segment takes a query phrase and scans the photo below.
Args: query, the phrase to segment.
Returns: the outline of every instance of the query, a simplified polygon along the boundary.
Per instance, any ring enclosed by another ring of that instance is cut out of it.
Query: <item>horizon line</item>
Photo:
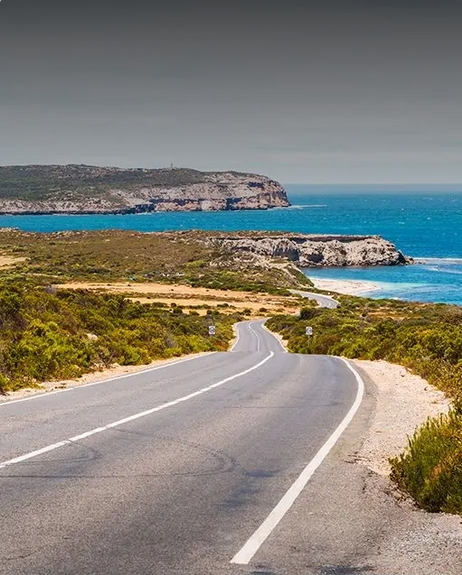
[[[380,187],[393,187],[400,186],[415,187],[419,186],[432,187],[442,186],[447,187],[462,187],[462,182],[448,183],[410,182],[375,182],[361,183],[357,182],[331,183],[321,183],[299,182],[280,182],[285,186],[299,186],[322,187],[339,187],[354,186],[367,187],[371,186]]]

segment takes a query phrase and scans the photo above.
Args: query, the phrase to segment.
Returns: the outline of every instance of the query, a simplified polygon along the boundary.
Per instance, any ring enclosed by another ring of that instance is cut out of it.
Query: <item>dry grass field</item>
[[[143,303],[158,303],[169,305],[174,304],[188,310],[195,310],[202,315],[206,313],[207,309],[216,307],[223,313],[237,311],[249,310],[252,317],[259,317],[276,313],[294,314],[300,309],[300,298],[293,296],[283,296],[242,291],[222,290],[171,284],[151,283],[124,283],[120,282],[108,283],[82,282],[70,282],[53,286],[59,289],[89,289],[104,293],[116,293],[126,295],[129,299]]]

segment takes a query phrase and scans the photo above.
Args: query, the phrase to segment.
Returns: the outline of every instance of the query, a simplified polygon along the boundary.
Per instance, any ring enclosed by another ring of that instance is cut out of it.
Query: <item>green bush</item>
[[[0,365],[0,393],[26,386],[36,385],[43,381],[75,377],[85,372],[116,363],[123,365],[148,363],[151,359],[172,357],[186,353],[227,349],[229,342],[232,338],[232,324],[242,318],[237,315],[225,315],[209,310],[218,331],[212,339],[208,334],[209,319],[195,314],[187,315],[179,305],[171,309],[149,304],[141,304],[127,299],[120,295],[105,295],[83,290],[59,290],[55,293],[50,293],[42,287],[29,284],[4,282],[0,287]]]
[[[392,468],[392,477],[401,489],[412,495],[417,502],[426,510],[434,512],[438,511],[462,514],[462,410],[454,409],[447,415],[442,415],[438,418],[430,419],[413,435],[405,452],[397,457],[390,460]]]

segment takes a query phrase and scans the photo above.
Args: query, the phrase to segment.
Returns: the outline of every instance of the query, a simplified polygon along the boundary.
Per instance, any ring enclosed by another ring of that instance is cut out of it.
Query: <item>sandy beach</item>
[[[367,294],[371,292],[378,291],[381,289],[379,285],[373,282],[353,280],[346,280],[324,279],[310,277],[308,276],[313,283],[315,288],[323,290],[342,294],[359,296]]]

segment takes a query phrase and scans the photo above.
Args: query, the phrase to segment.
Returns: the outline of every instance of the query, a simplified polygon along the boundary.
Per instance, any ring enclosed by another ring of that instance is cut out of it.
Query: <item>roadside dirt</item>
[[[398,455],[407,445],[409,437],[413,435],[414,431],[424,423],[428,417],[434,417],[447,412],[451,403],[443,392],[439,391],[419,376],[411,373],[404,367],[381,360],[377,361],[351,360],[353,364],[366,374],[373,383],[376,407],[369,430],[361,449],[357,455],[358,462],[363,464],[376,473],[388,477],[391,469],[387,458]]]

